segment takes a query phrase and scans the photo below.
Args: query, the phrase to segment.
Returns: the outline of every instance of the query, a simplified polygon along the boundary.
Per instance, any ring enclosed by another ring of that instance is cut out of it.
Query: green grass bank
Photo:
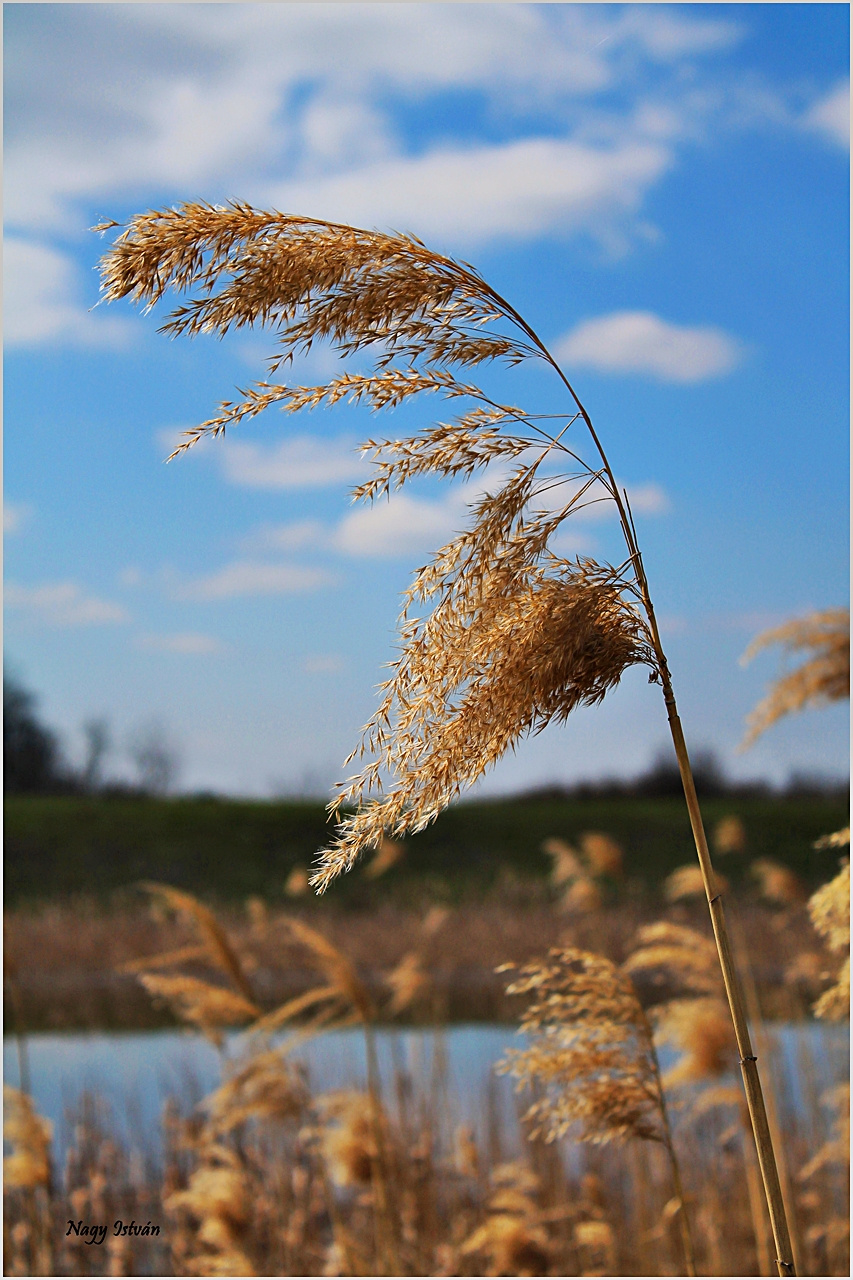
[[[294,867],[307,866],[331,834],[321,802],[260,802],[210,798],[78,797],[10,796],[5,801],[5,887],[7,908],[80,894],[106,900],[143,879],[166,882],[213,901],[236,902],[252,895],[280,901],[287,876]],[[614,885],[613,893],[654,891],[668,873],[695,858],[684,801],[678,797],[524,797],[459,803],[444,813],[430,829],[408,840],[405,858],[383,877],[372,881],[357,871],[337,882],[328,894],[341,904],[363,909],[393,897],[406,901],[431,897],[455,903],[494,891],[515,878],[544,878],[552,865],[540,846],[548,836],[574,841],[586,830],[601,830],[616,838],[625,849],[625,890]],[[709,833],[720,818],[735,813],[745,826],[746,851],[719,858],[719,867],[734,885],[748,877],[748,864],[759,856],[781,862],[800,875],[811,889],[837,872],[838,850],[814,851],[816,839],[847,824],[849,807],[843,793],[824,795],[727,796],[704,800],[702,807]]]

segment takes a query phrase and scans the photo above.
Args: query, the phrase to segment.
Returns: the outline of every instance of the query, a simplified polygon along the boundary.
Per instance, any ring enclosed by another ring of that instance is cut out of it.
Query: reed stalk
[[[663,696],[712,924],[728,1003],[734,1026],[745,1093],[776,1249],[776,1263],[779,1276],[795,1276],[796,1272],[784,1201],[757,1063],[750,1037],[741,982],[733,960],[730,938],[725,918],[721,892],[717,884],[667,660],[663,648],[626,493],[620,494],[611,466],[587,412],[570,383],[536,334],[518,317],[522,328],[565,385],[578,409],[598,453],[609,482],[608,487],[617,507],[621,528],[634,569],[640,598],[649,624]]]
[[[340,831],[310,882],[321,891],[363,853],[426,825],[524,735],[565,719],[576,706],[598,703],[632,663],[648,665],[662,690],[736,1036],[747,1103],[773,1230],[779,1275],[796,1275],[774,1149],[718,885],[712,865],[679,714],[626,491],[621,491],[589,415],[551,353],[524,318],[470,266],[433,252],[413,236],[385,235],[340,224],[264,211],[236,202],[222,208],[199,204],[137,216],[121,233],[101,264],[104,295],[155,304],[170,288],[198,295],[172,313],[163,329],[172,334],[228,331],[249,324],[274,324],[279,348],[269,365],[273,373],[318,341],[330,340],[345,357],[360,351],[375,359],[372,374],[346,373],[324,386],[302,387],[259,381],[238,404],[224,403],[218,416],[189,431],[174,455],[275,405],[291,413],[346,399],[384,409],[422,392],[475,401],[475,410],[407,440],[368,441],[362,448],[376,463],[374,478],[354,492],[369,502],[428,472],[466,477],[498,460],[517,464],[502,488],[473,506],[475,523],[416,574],[401,620],[402,651],[382,701],[354,755],[374,757],[332,800]],[[476,386],[458,381],[449,370],[499,360],[511,366],[531,358],[544,360],[566,388],[576,409],[556,436],[543,427],[544,417],[496,403]],[[562,559],[549,550],[549,539],[568,515],[598,498],[601,486],[616,507],[629,558],[620,569]],[[580,465],[580,488],[560,511],[524,513],[550,486],[538,469],[554,451]],[[562,441],[565,434],[580,419],[601,462],[593,467]],[[427,621],[410,616],[409,607],[430,601],[434,608]],[[383,770],[397,779],[386,791]],[[112,220],[95,229],[103,232],[120,225]],[[623,597],[632,594],[646,617]]]

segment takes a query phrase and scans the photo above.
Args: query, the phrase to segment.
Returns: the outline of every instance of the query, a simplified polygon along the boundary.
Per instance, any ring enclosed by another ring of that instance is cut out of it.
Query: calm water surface
[[[188,1109],[219,1083],[224,1065],[238,1057],[244,1042],[239,1034],[228,1037],[222,1054],[198,1034],[179,1030],[149,1032],[34,1034],[25,1039],[26,1064],[37,1109],[53,1122],[56,1154],[61,1160],[70,1138],[73,1114],[87,1091],[98,1099],[111,1131],[118,1131],[130,1146],[156,1158],[160,1144],[160,1116],[165,1098],[175,1095]],[[508,1049],[522,1047],[524,1042],[511,1025],[463,1024],[437,1030],[382,1028],[375,1031],[380,1070],[387,1089],[398,1071],[411,1077],[414,1098],[433,1098],[448,1125],[469,1124],[482,1133],[488,1107],[511,1126],[515,1110],[511,1081],[495,1075],[493,1069]],[[795,1116],[813,1110],[816,1097],[849,1077],[849,1026],[807,1023],[767,1026],[771,1060],[759,1062],[764,1073],[772,1067],[786,1112]],[[364,1087],[366,1076],[364,1035],[358,1028],[329,1033],[299,1046],[293,1058],[306,1064],[312,1092]],[[19,1048],[12,1036],[4,1038],[4,1077],[7,1084],[20,1085]],[[661,1055],[664,1070],[672,1059]]]

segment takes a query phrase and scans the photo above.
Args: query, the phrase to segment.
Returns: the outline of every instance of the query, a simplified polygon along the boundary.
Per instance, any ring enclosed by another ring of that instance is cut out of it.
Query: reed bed
[[[556,864],[557,879],[549,884],[507,875],[488,900],[440,909],[448,912],[446,925],[427,949],[423,961],[447,1019],[505,1021],[514,1014],[495,969],[503,962],[525,963],[553,945],[572,945],[598,951],[621,964],[627,955],[636,929],[661,917],[703,928],[702,889],[693,866],[675,882],[681,893],[669,903],[661,894],[605,899],[612,887],[602,878],[562,878],[566,865]],[[158,949],[175,950],[191,945],[193,934],[184,921],[153,912],[140,895],[126,895],[109,907],[75,898],[5,913],[6,1028],[31,1030],[138,1029],[163,1025],[171,1020],[154,1006],[125,964]],[[420,908],[391,900],[367,912],[342,909],[327,898],[318,903],[297,897],[283,904],[250,897],[245,903],[216,909],[239,954],[252,966],[252,980],[265,1008],[305,991],[311,975],[279,946],[279,920],[292,914],[334,936],[373,989],[403,962],[426,915],[437,903],[425,896]],[[803,1019],[819,993],[829,957],[804,904],[765,901],[758,880],[739,913],[765,1017],[790,1021]]]
[[[581,916],[565,910],[566,880],[614,874],[618,861],[611,842],[587,842],[586,850],[557,846],[551,900],[538,908],[556,940],[549,952],[522,927],[495,941],[496,908],[483,910],[479,960],[502,951],[506,1005],[528,1030],[528,1044],[504,1063],[520,1085],[514,1117],[499,1102],[496,1080],[484,1088],[478,1124],[461,1128],[440,1046],[446,1011],[438,978],[441,957],[470,934],[447,908],[433,905],[389,939],[383,921],[367,917],[342,940],[339,922],[269,909],[257,899],[229,918],[169,886],[148,885],[154,919],[143,952],[121,962],[128,977],[220,1046],[226,1027],[244,1026],[239,1053],[223,1054],[220,1085],[198,1103],[171,1097],[163,1112],[161,1161],[126,1143],[100,1099],[87,1096],[69,1120],[71,1138],[62,1169],[53,1166],[49,1128],[24,1092],[6,1090],[6,1275],[770,1275],[772,1246],[745,1106],[735,1076],[737,1056],[707,921],[687,896],[670,904],[664,918],[626,920],[608,933],[600,906]],[[793,1100],[771,1062],[764,1060],[774,1117],[785,1131],[792,1229],[802,1274],[848,1275],[849,1089]],[[801,1014],[815,1001],[817,1016],[845,1017],[845,952],[849,940],[848,867],[809,901],[762,907],[767,937],[780,936],[781,986],[790,991],[796,965],[811,978],[800,986]],[[365,1041],[366,1079],[331,1093],[317,1090],[299,1056],[306,1039],[344,1025],[358,1028]],[[396,1015],[432,1024],[435,1052],[420,1070],[403,1060],[382,1072],[375,1044],[376,1027]],[[303,988],[271,1009],[258,955],[300,968]],[[801,1083],[820,1078],[805,1048],[798,1068]],[[750,920],[748,956],[764,951]],[[100,1244],[81,1230],[106,1225]],[[592,951],[604,941],[612,948],[610,959]]]

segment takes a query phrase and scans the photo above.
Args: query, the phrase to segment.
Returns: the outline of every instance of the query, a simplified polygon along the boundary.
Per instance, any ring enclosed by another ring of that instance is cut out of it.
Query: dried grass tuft
[[[543,1093],[528,1109],[532,1137],[541,1136],[551,1142],[574,1129],[587,1142],[602,1143],[635,1137],[662,1141],[661,1107],[653,1048],[646,1021],[630,978],[605,958],[572,948],[551,950],[547,959],[519,966],[519,978],[507,986],[507,994],[532,994],[534,998],[523,1015],[519,1028],[533,1040],[528,1049],[511,1051],[497,1069],[518,1079],[518,1088],[537,1086]]]
[[[646,974],[653,982],[672,984],[685,993],[700,995],[717,995],[721,988],[722,982],[714,942],[689,927],[661,921],[639,929],[636,936],[637,947],[629,956],[622,967],[630,975]]]
[[[747,836],[742,820],[736,815],[725,815],[715,824],[712,834],[713,845],[718,854],[724,855],[744,852],[747,844]]]
[[[547,1234],[538,1222],[539,1212],[535,1197],[539,1181],[527,1165],[519,1160],[496,1166],[491,1175],[492,1192],[487,1205],[487,1218],[468,1238],[461,1247],[462,1256],[478,1252],[486,1258],[490,1275],[535,1276],[547,1274],[550,1263]]]
[[[261,1011],[255,1004],[236,992],[187,975],[168,975],[145,972],[139,975],[139,980],[152,997],[168,1006],[183,1020],[199,1027],[207,1037],[217,1044],[222,1043],[222,1029],[245,1025],[260,1017]]]
[[[3,1085],[4,1117],[3,1128],[4,1140],[12,1149],[3,1161],[4,1181],[6,1189],[48,1187],[51,1180],[51,1150],[52,1128],[51,1123],[36,1112],[30,1095],[7,1085]]]
[[[788,868],[769,859],[761,858],[753,861],[750,865],[750,873],[758,882],[761,895],[769,901],[785,906],[795,906],[805,902],[807,895],[804,885],[797,875]]]
[[[611,836],[603,832],[592,831],[582,833],[580,840],[581,849],[593,874],[615,877],[622,875],[624,851],[621,845]]]
[[[765,731],[784,716],[811,707],[818,707],[850,696],[850,627],[849,610],[834,609],[815,613],[763,633],[754,640],[743,655],[742,662],[748,662],[760,650],[780,643],[788,653],[803,651],[812,654],[799,667],[773,684],[769,693],[747,718],[748,730],[740,749],[748,747]]]
[[[677,868],[666,878],[663,887],[664,895],[667,901],[674,902],[682,900],[686,898],[704,896],[706,891],[701,869],[697,864],[688,864]],[[725,892],[729,887],[726,879],[717,872],[715,877],[717,888],[720,892]]]
[[[736,1045],[730,1013],[722,1000],[710,997],[673,1001],[664,1006],[655,1020],[657,1030],[662,1040],[675,1046],[683,1055],[664,1077],[664,1083],[669,1086],[717,1077],[737,1066]]]

